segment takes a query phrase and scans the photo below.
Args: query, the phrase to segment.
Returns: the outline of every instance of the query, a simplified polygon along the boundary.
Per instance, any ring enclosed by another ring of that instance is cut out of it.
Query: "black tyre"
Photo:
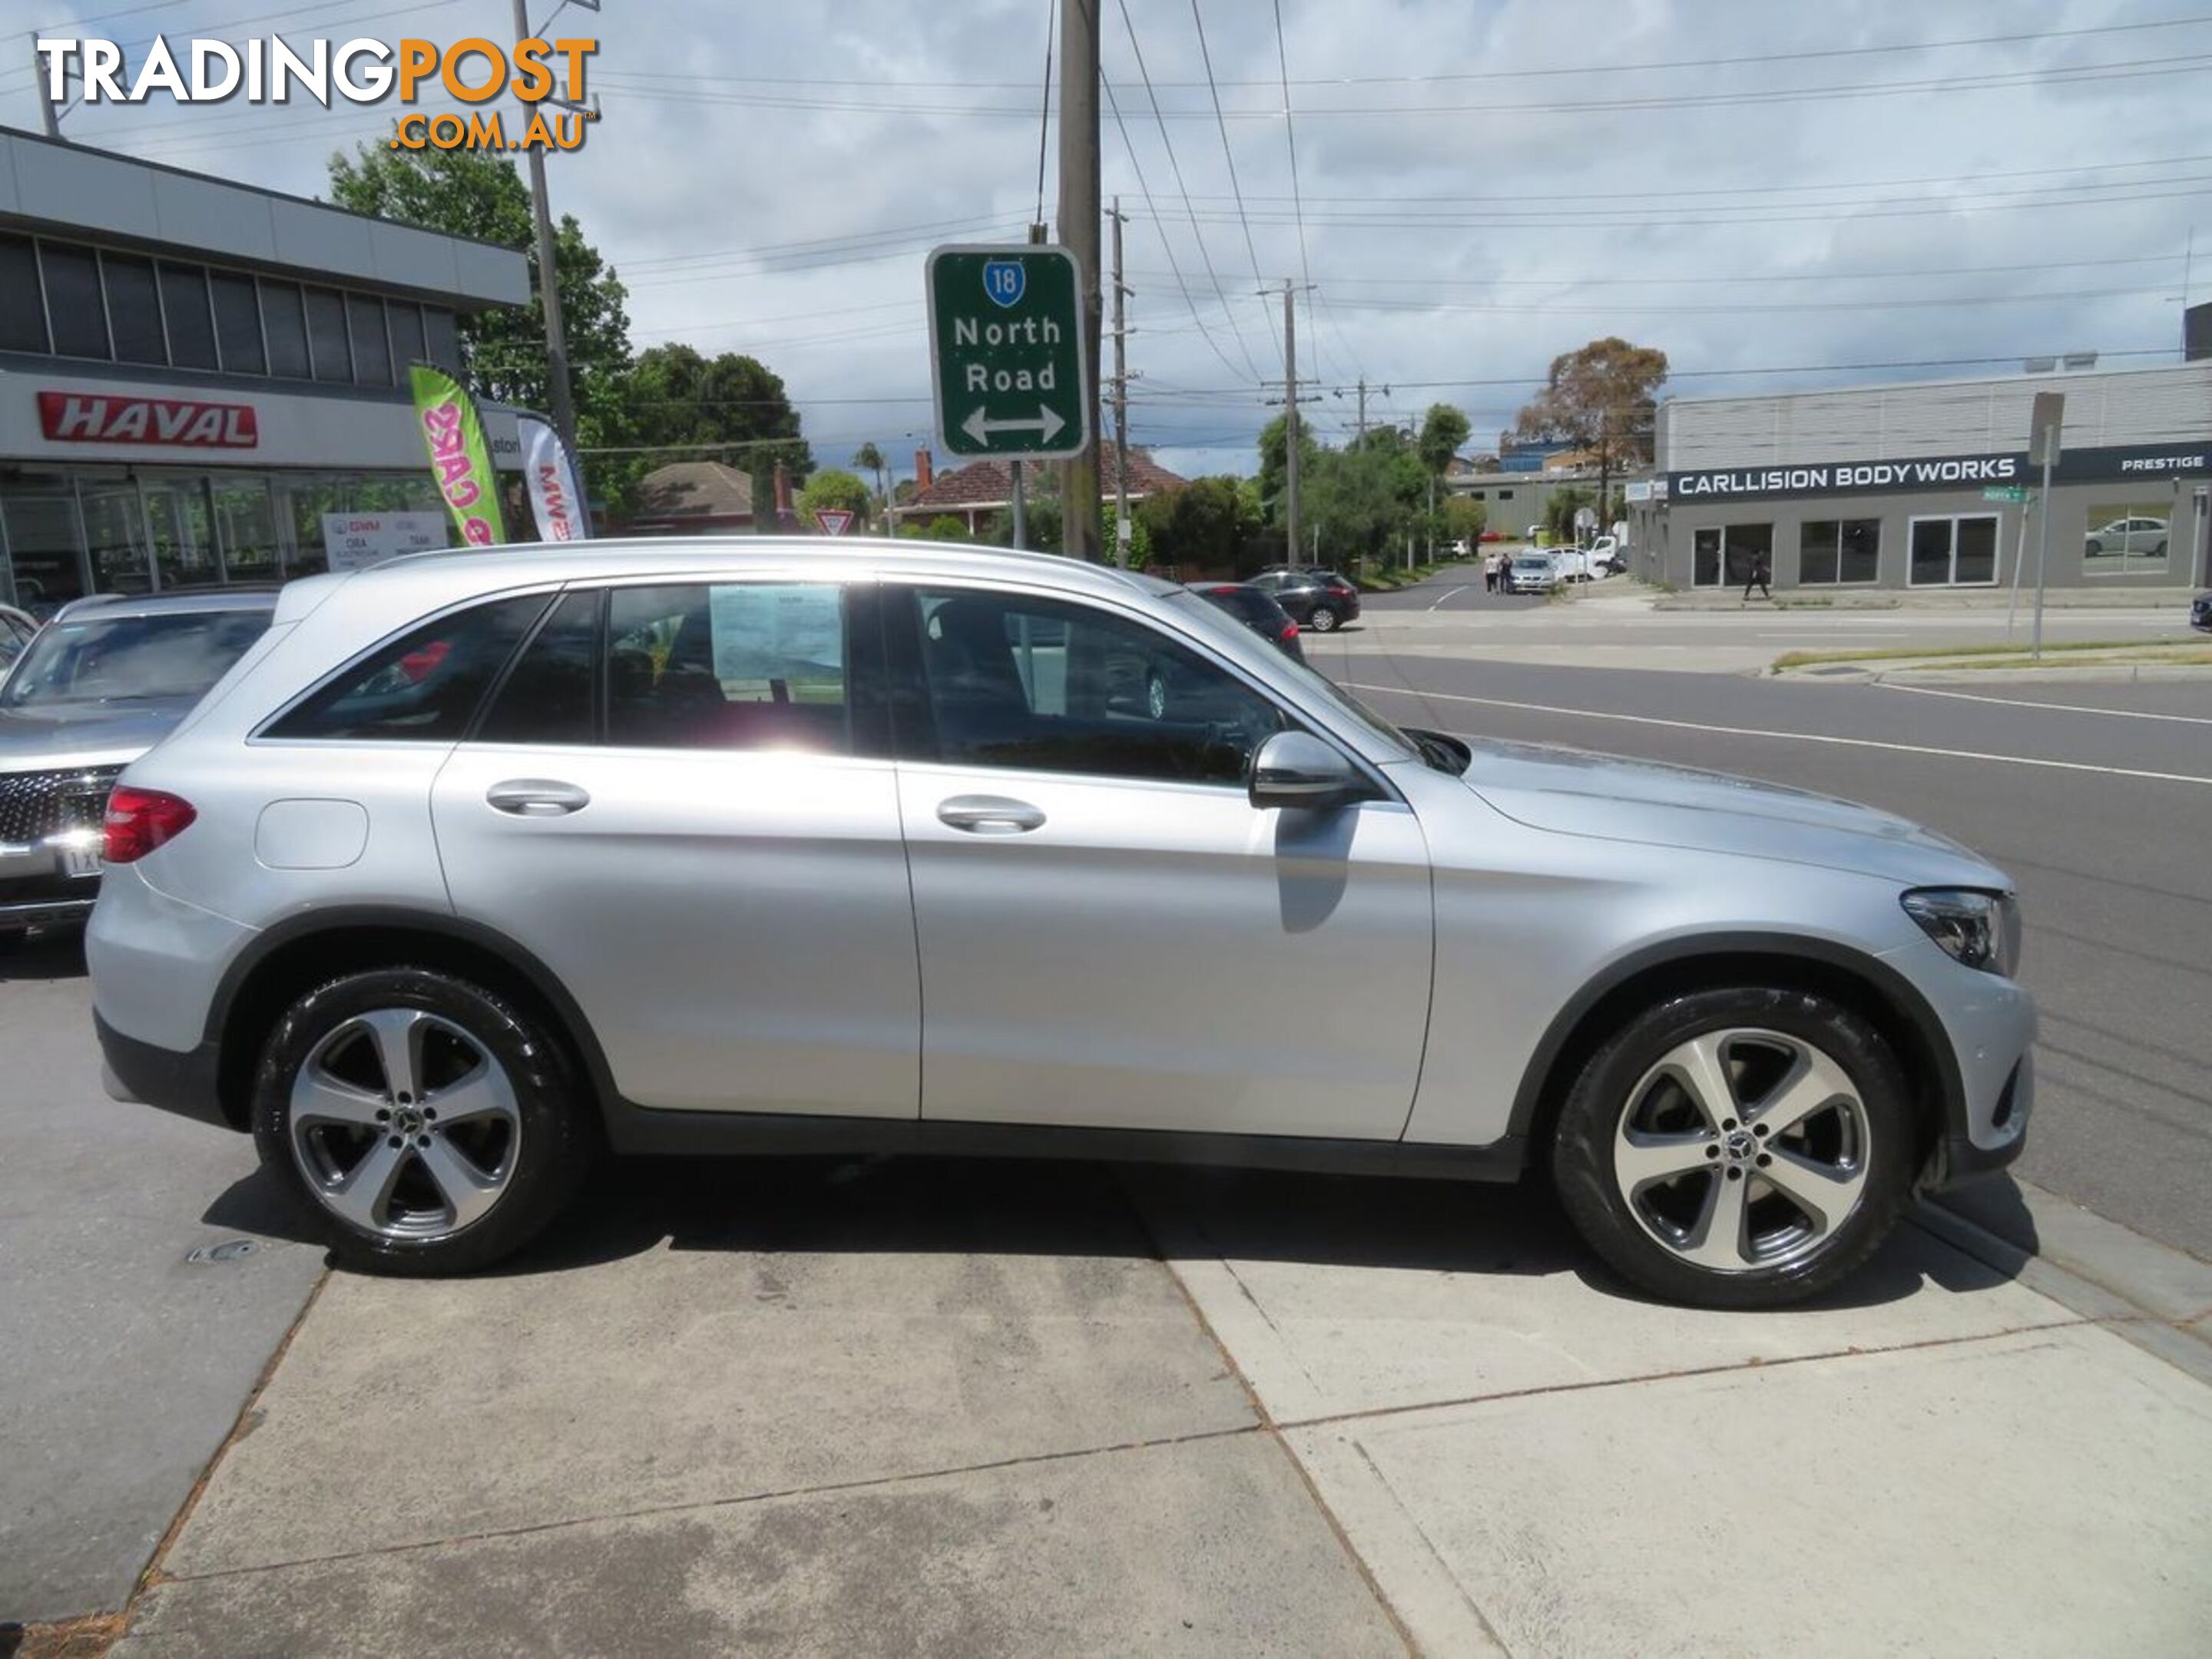
[[[1308,625],[1316,632],[1325,633],[1333,631],[1339,626],[1340,617],[1335,609],[1322,604],[1315,607],[1310,616]]]
[[[1871,1024],[1836,1002],[1802,992],[1745,987],[1692,993],[1663,1000],[1618,1030],[1587,1062],[1564,1104],[1553,1142],[1553,1179],[1567,1212],[1589,1243],[1608,1264],[1639,1287],[1673,1302],[1749,1310],[1789,1304],[1834,1285],[1861,1265],[1885,1238],[1907,1197],[1918,1141],[1906,1079],[1893,1052]]]
[[[328,1236],[338,1262],[383,1274],[440,1274],[478,1269],[515,1251],[542,1231],[571,1197],[599,1145],[596,1120],[560,1045],[533,1016],[489,989],[428,969],[398,967],[349,974],[306,994],[280,1019],[266,1043],[255,1087],[252,1121],[259,1156]]]

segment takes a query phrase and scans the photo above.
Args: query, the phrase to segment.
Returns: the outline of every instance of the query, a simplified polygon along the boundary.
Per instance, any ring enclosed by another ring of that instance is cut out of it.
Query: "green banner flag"
[[[466,391],[445,372],[418,362],[410,368],[415,408],[440,489],[465,543],[472,546],[498,545],[507,541],[489,451],[477,409]]]

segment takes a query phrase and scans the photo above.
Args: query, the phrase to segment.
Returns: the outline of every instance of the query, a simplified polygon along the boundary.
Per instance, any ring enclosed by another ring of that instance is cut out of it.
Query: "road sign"
[[[2063,415],[2064,394],[2061,392],[2040,392],[2034,395],[2032,404],[2030,457],[2032,464],[2041,466],[2055,465],[2060,458],[2061,447],[2060,437]]]
[[[1985,486],[1984,492],[1984,501],[2017,504],[2024,504],[2029,496],[2026,486],[2008,485],[2004,486]]]
[[[937,433],[945,452],[957,457],[1035,459],[1064,458],[1082,453],[1089,436],[1091,400],[1084,356],[1079,270],[1071,252],[1057,246],[1023,245],[1003,246],[954,246],[934,249],[927,264]]]
[[[855,519],[854,512],[848,509],[817,508],[813,515],[819,529],[825,536],[838,537],[847,533]]]

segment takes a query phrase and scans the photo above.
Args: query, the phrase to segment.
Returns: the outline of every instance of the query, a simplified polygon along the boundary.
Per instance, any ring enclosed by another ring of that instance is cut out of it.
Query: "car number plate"
[[[70,878],[97,877],[102,872],[102,860],[100,848],[95,846],[70,846],[62,850],[64,873]]]

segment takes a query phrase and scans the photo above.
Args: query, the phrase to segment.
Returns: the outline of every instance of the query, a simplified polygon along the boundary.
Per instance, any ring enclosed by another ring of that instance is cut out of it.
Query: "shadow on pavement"
[[[997,1255],[1153,1258],[1161,1253],[1133,1194],[1196,1250],[1231,1259],[1486,1276],[1573,1274],[1609,1297],[1648,1300],[1594,1260],[1541,1183],[1501,1184],[1023,1160],[889,1158],[614,1159],[594,1173],[568,1211],[536,1243],[490,1272],[508,1276],[579,1270],[659,1249],[754,1253]],[[1836,1309],[1882,1304],[1911,1297],[1929,1284],[1964,1293],[2002,1282],[1997,1271],[1905,1230],[1845,1286],[1810,1305]],[[222,1194],[203,1218],[223,1229],[308,1243],[322,1242],[271,1176],[258,1170]]]
[[[2039,1254],[2040,1242],[2035,1223],[2015,1181],[2008,1174],[1970,1183],[1930,1200],[2031,1255]]]
[[[0,933],[0,983],[13,981],[47,981],[84,977],[86,971],[82,930],[73,929],[32,933]]]

